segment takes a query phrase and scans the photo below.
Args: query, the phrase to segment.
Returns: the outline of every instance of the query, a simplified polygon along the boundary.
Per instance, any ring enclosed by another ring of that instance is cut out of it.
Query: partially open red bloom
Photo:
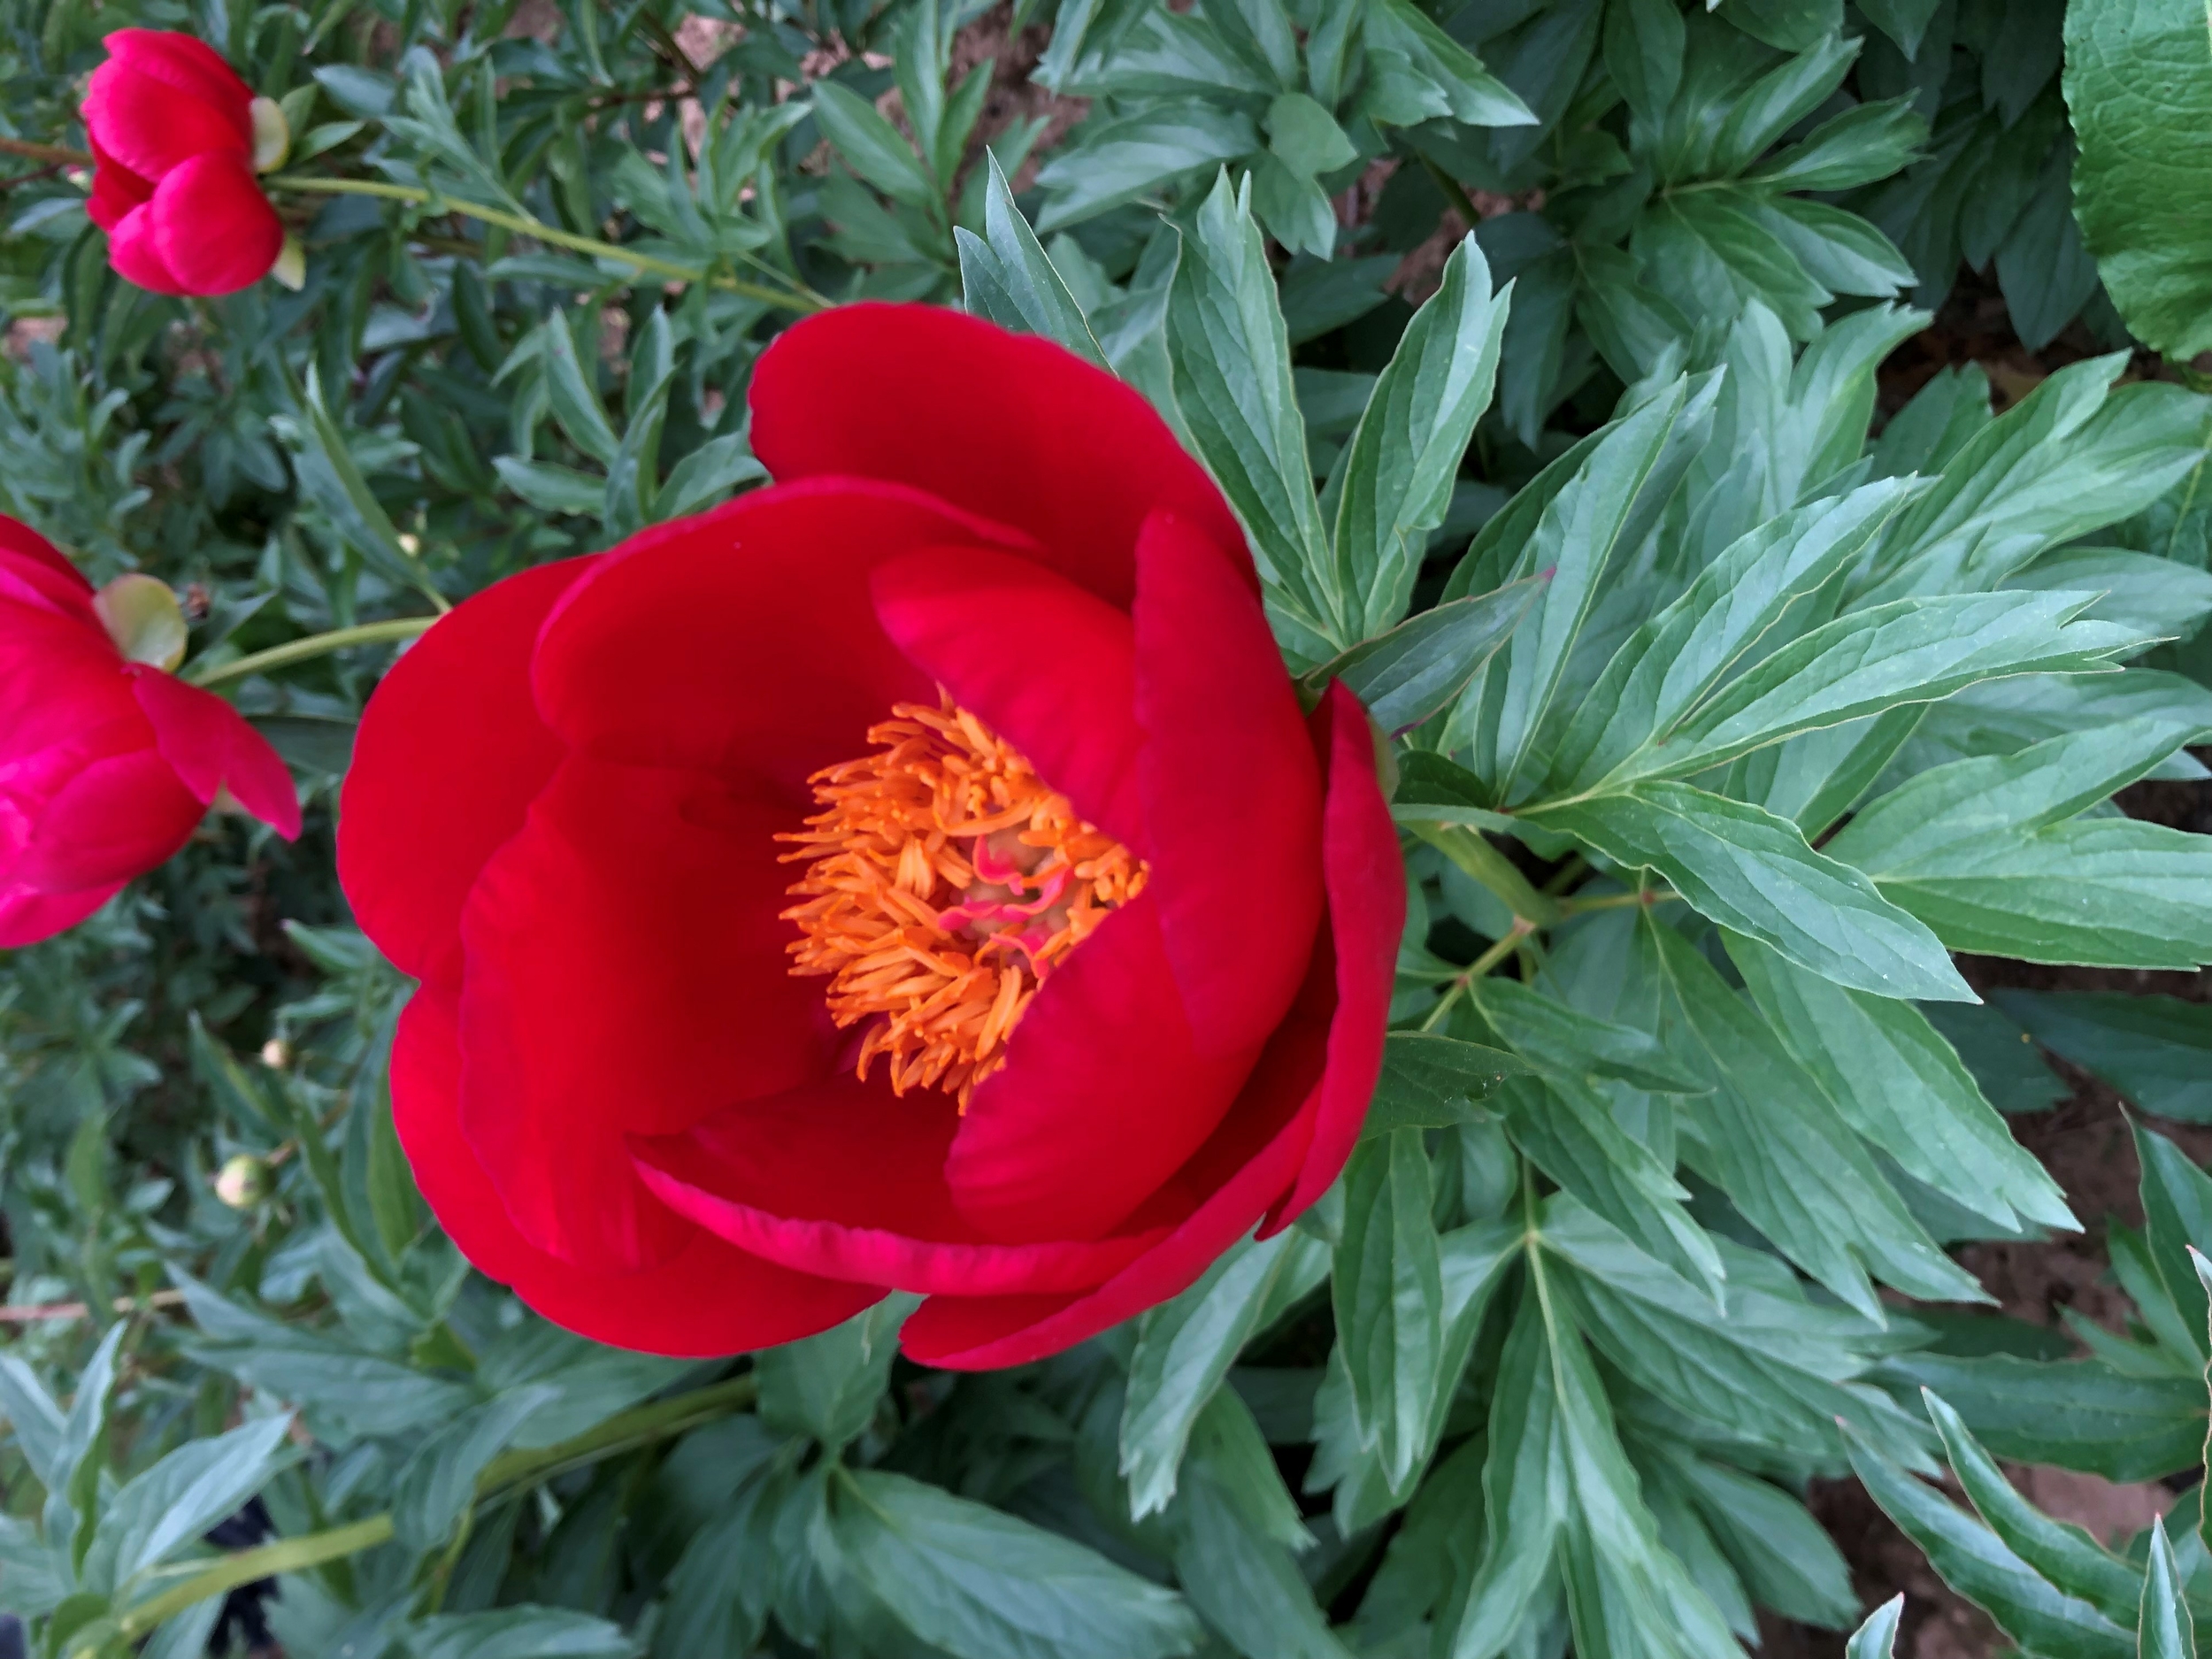
[[[253,93],[216,51],[196,37],[174,32],[126,27],[105,36],[109,59],[92,73],[82,110],[96,165],[88,215],[110,234],[110,258],[116,271],[138,286],[162,294],[213,296],[244,288],[268,273],[283,250],[284,227],[256,178]]]
[[[1305,717],[1269,633],[1240,530],[1214,486],[1137,393],[1050,344],[938,309],[863,304],[798,324],[766,353],[753,383],[754,443],[779,484],[598,556],[526,572],[459,606],[400,660],[368,707],[343,801],[339,871],[364,928],[421,987],[402,1020],[393,1066],[396,1124],[425,1194],[462,1249],[553,1319],[608,1342],[687,1356],[735,1351],[812,1333],[898,1289],[928,1294],[902,1336],[910,1354],[939,1365],[1006,1365],[1058,1350],[1178,1292],[1256,1224],[1280,1227],[1324,1192],[1350,1153],[1378,1071],[1405,894],[1365,714],[1340,686]]]
[[[87,580],[44,538],[13,518],[0,516],[0,947],[22,946],[65,929],[88,915],[133,877],[166,860],[182,846],[210,805],[223,793],[290,840],[299,833],[301,810],[282,760],[228,703],[148,663],[127,661]]]

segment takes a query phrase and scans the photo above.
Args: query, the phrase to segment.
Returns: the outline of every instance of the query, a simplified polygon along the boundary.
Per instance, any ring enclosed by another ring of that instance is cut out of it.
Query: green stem
[[[1518,918],[1504,937],[1495,941],[1452,980],[1448,988],[1418,1029],[1428,1033],[1442,1022],[1458,998],[1469,990],[1473,981],[1489,973],[1515,951],[1521,949],[1534,931],[1532,924]]]
[[[1409,826],[1414,833],[1435,847],[1464,872],[1495,895],[1517,918],[1534,926],[1550,926],[1561,918],[1559,902],[1539,892],[1503,854],[1477,832],[1462,826],[1416,822]]]
[[[182,676],[190,683],[206,687],[356,646],[411,640],[422,634],[440,618],[434,616],[397,618],[342,628],[311,635],[211,667],[196,666]]]
[[[1563,914],[1571,915],[1640,906],[1649,906],[1678,900],[1681,895],[1670,890],[1654,889],[1641,889],[1635,891],[1587,897],[1570,897],[1556,901]]]
[[[675,1435],[750,1405],[757,1396],[757,1379],[749,1373],[695,1392],[623,1412],[577,1436],[550,1447],[506,1452],[486,1467],[475,1483],[475,1501],[480,1506],[583,1465]],[[394,1536],[393,1517],[384,1512],[356,1523],[223,1556],[182,1583],[132,1608],[116,1622],[125,1638],[139,1637],[191,1606],[263,1578],[305,1571],[378,1547]]]
[[[807,288],[787,293],[641,253],[618,244],[568,232],[526,216],[451,197],[436,196],[426,189],[381,180],[280,175],[264,180],[265,188],[317,193],[362,196],[438,207],[554,246],[626,264],[643,272],[687,282],[710,281],[727,290],[762,303],[803,313],[826,309],[828,301]]]
[[[360,1522],[299,1538],[285,1540],[227,1555],[186,1581],[132,1608],[116,1621],[126,1638],[139,1636],[198,1602],[265,1578],[306,1570],[372,1548],[393,1536],[393,1517],[386,1512]]]

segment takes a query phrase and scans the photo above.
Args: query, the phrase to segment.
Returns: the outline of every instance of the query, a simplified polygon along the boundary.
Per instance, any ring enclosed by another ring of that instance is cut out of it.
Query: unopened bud
[[[264,1160],[252,1155],[239,1154],[227,1160],[216,1179],[215,1191],[221,1202],[234,1210],[248,1210],[258,1204],[267,1196],[271,1186],[269,1167]]]
[[[273,1037],[265,1041],[260,1051],[260,1058],[265,1066],[273,1070],[284,1069],[290,1063],[291,1052],[288,1045],[282,1038]]]
[[[303,287],[306,273],[305,250],[297,236],[287,231],[279,255],[269,273],[272,279],[286,288],[296,292]]]
[[[252,165],[256,173],[269,173],[282,165],[289,151],[290,128],[285,111],[276,100],[265,96],[254,97],[250,107],[253,140]]]
[[[188,644],[188,626],[175,593],[164,582],[142,572],[129,572],[112,580],[98,591],[93,601],[94,610],[125,660],[173,672],[181,662]]]

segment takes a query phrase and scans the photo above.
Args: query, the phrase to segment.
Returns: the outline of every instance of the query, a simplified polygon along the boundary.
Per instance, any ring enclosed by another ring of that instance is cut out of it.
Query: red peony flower
[[[180,33],[126,27],[104,37],[110,58],[91,76],[82,111],[96,165],[88,215],[110,234],[110,260],[118,273],[145,289],[169,295],[223,295],[247,287],[269,273],[284,250],[285,229],[256,178],[257,165],[275,165],[283,152],[283,119],[273,101],[257,98],[218,53],[198,39]]]
[[[52,544],[18,521],[0,515],[0,947],[23,946],[72,926],[102,904],[129,879],[173,856],[222,793],[290,840],[300,832],[299,803],[285,764],[227,702],[165,672],[181,653],[185,629],[173,596],[150,577],[127,576],[97,593]]]
[[[753,380],[754,442],[780,484],[591,557],[517,574],[454,610],[398,662],[369,704],[342,803],[339,871],[364,928],[421,986],[402,1018],[392,1066],[396,1123],[427,1199],[464,1252],[551,1318],[598,1340],[677,1355],[725,1354],[810,1333],[898,1289],[928,1294],[902,1334],[915,1358],[963,1368],[1014,1363],[1061,1349],[1177,1293],[1255,1224],[1279,1228],[1323,1194],[1350,1154],[1378,1073],[1405,894],[1366,716],[1340,685],[1304,717],[1270,634],[1240,529],[1215,487],[1138,394],[1056,347],[944,310],[861,304],[798,324],[767,351]]]

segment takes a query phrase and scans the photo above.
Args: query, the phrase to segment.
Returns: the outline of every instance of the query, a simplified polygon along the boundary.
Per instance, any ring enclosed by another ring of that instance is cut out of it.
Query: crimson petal
[[[1156,908],[1148,891],[1113,914],[1053,972],[1032,1002],[1010,1042],[1006,1065],[976,1090],[953,1144],[945,1171],[956,1205],[985,1234],[1009,1242],[1102,1237],[1144,1203],[1215,1130],[1251,1068],[1257,1048],[1222,1056],[1199,1053],[1169,970]]]
[[[839,307],[801,321],[777,337],[755,370],[750,394],[755,451],[779,482],[841,474],[887,480],[928,491],[972,512],[1013,525],[1035,539],[1050,567],[1125,610],[1136,587],[1132,552],[1141,524],[1156,509],[1173,511],[1250,571],[1242,531],[1214,484],[1140,392],[1054,344],[939,307],[864,303]]]
[[[153,668],[136,664],[126,670],[137,702],[151,726],[159,752],[196,799],[211,805],[226,788],[241,807],[288,841],[296,840],[302,826],[301,810],[290,773],[273,749],[226,700]]]
[[[970,1294],[1084,1288],[1103,1281],[1166,1233],[1164,1226],[1101,1240],[1002,1245],[988,1240],[960,1215],[941,1173],[958,1119],[951,1099],[933,1089],[895,1097],[880,1079],[866,1084],[844,1072],[785,1094],[727,1108],[682,1136],[632,1141],[633,1155],[646,1182],[669,1206],[742,1248],[785,1265],[839,1279],[911,1291]]]
[[[872,580],[877,613],[886,631],[910,659],[1025,757],[1051,788],[1068,796],[1083,818],[1142,853],[1145,837],[1136,771],[1140,737],[1134,718],[1134,634],[1129,616],[1033,561],[978,549],[931,549],[879,565]]]
[[[699,1228],[649,1271],[627,1273],[567,1263],[540,1250],[515,1229],[460,1128],[457,1103],[459,1059],[452,1010],[427,988],[419,991],[400,1018],[391,1063],[394,1124],[424,1195],[457,1246],[481,1271],[512,1287],[523,1301],[555,1324],[597,1341],[678,1357],[715,1357],[795,1340],[836,1325],[880,1299],[881,1291],[796,1273],[748,1255]]]
[[[1259,604],[1230,563],[1194,526],[1163,512],[1147,518],[1137,547],[1135,710],[1144,738],[1139,764],[1153,880],[1167,956],[1202,1053],[1245,1051],[1266,1038],[1298,990],[1322,910],[1319,769],[1295,697]]]
[[[188,295],[220,296],[247,288],[269,273],[283,250],[284,227],[253,174],[249,157],[233,151],[210,151],[180,163],[161,179],[144,212],[150,215],[154,249],[169,277]]]
[[[541,721],[530,695],[530,659],[540,628],[554,604],[596,561],[588,557],[537,567],[503,580],[453,609],[397,659],[367,703],[342,795],[336,863],[341,883],[364,931],[403,972],[426,979],[457,944],[462,905],[487,859],[520,828],[529,804],[557,767],[565,748]]]
[[[791,930],[779,919],[789,879],[773,835],[790,822],[783,802],[734,798],[702,773],[624,767],[572,755],[531,805],[523,829],[488,859],[464,908],[460,1020],[466,1056],[459,1108],[465,1133],[518,1229],[543,1250],[569,1261],[641,1268],[665,1259],[692,1231],[649,1193],[631,1169],[624,1136],[675,1134],[729,1102],[780,1092],[829,1070],[833,1038],[818,987],[788,975],[783,947]]]

